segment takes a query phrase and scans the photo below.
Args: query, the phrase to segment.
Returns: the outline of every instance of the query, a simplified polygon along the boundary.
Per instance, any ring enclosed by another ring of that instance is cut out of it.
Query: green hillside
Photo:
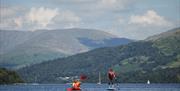
[[[68,82],[77,76],[81,74],[85,74],[89,77],[85,82],[98,82],[98,72],[101,72],[103,82],[107,82],[107,70],[111,67],[116,71],[118,75],[117,82],[145,82],[149,79],[152,82],[158,83],[162,82],[171,83],[179,83],[180,81],[180,46],[179,48],[180,42],[180,28],[175,29],[177,30],[170,31],[163,33],[167,36],[163,36],[156,39],[135,42],[120,46],[114,47],[101,48],[97,49],[84,53],[79,54],[64,58],[60,58],[55,60],[34,65],[18,70],[18,71],[26,82],[52,83],[57,83]],[[69,76],[71,78],[64,79]]]
[[[18,83],[22,83],[23,81],[15,71],[10,71],[6,69],[2,68],[0,68],[0,84],[9,84]]]

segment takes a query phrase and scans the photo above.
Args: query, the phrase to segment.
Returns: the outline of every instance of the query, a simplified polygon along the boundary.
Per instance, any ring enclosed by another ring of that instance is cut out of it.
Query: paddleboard
[[[117,89],[115,88],[107,88],[108,91],[115,91]]]

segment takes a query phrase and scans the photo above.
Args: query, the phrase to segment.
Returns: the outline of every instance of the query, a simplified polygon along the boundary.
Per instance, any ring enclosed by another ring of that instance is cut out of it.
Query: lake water
[[[180,91],[180,84],[117,84],[115,85],[116,89],[115,91]],[[42,84],[38,85],[28,84],[26,85],[0,85],[0,91],[66,91],[67,88],[72,86],[69,84]],[[82,91],[107,91],[108,85],[106,84],[96,85],[98,84],[82,84],[81,89],[82,87]]]

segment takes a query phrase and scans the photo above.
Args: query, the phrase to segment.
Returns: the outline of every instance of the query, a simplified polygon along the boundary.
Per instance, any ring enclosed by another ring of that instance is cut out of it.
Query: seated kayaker
[[[80,86],[81,84],[81,82],[77,80],[74,80],[73,84],[72,85],[72,90],[81,90]]]

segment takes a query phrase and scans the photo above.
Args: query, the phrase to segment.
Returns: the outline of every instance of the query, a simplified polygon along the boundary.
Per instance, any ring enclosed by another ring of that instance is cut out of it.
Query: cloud
[[[83,23],[81,18],[73,12],[69,10],[59,10],[59,12],[57,16],[53,19],[54,23],[55,24],[50,24],[49,27],[56,28],[72,28],[77,27],[81,24]]]
[[[17,18],[16,19],[15,17],[14,22],[18,28],[21,28],[23,24],[23,19],[20,17]]]
[[[45,0],[46,3],[42,3],[41,1],[30,1],[22,2],[18,0],[21,3],[9,2],[11,3],[15,3],[11,5],[6,3],[0,6],[0,29],[32,30],[41,29],[48,29],[71,28],[77,27],[84,28],[91,28],[100,29],[105,31],[109,30],[112,33],[120,36],[121,37],[128,37],[134,39],[142,39],[148,36],[162,32],[163,32],[171,28],[179,26],[179,19],[177,11],[180,9],[175,5],[173,1],[172,5],[167,2],[160,2],[136,0]],[[24,8],[26,10],[20,10]],[[142,11],[144,13],[138,13]],[[167,10],[164,11],[165,7]],[[154,10],[147,10],[152,9]]]
[[[145,27],[150,26],[171,26],[172,24],[172,23],[166,20],[165,19],[164,17],[159,15],[153,10],[149,10],[143,15],[132,15],[130,18],[129,24],[135,24],[140,25]]]
[[[107,10],[113,10],[113,9],[119,8],[119,9],[122,9],[124,5],[121,5],[121,3],[119,3],[119,5],[118,5],[118,1],[117,0],[99,0],[99,2],[97,3],[96,8],[97,8],[97,10],[104,10],[107,11]],[[122,1],[120,0],[120,1]],[[118,7],[119,6],[119,7]]]
[[[111,33],[120,37],[124,37],[132,39],[136,39],[141,40],[147,38],[149,36],[150,36],[164,32],[175,27],[176,25],[172,22],[168,20],[163,16],[160,15],[153,10],[148,10],[143,14],[132,15],[128,17],[127,17],[120,16],[115,19],[116,22],[114,22],[113,27],[106,31],[110,33]]]
[[[101,0],[100,4],[101,2],[101,5],[105,6],[110,7],[114,6],[117,2],[117,0]]]
[[[29,25],[32,25],[33,23],[34,29],[45,28],[51,28],[49,29],[58,28],[67,28],[72,27],[70,28],[78,26],[81,22],[81,18],[78,16],[73,12],[69,10],[62,10],[55,8],[57,9],[53,9],[41,7],[39,8],[31,8],[30,12],[26,15],[26,20],[28,23],[32,23]]]
[[[128,5],[134,2],[134,0],[99,0],[98,5],[97,3],[97,8],[104,9],[108,10],[106,9],[113,10],[123,10],[131,6]]]
[[[117,20],[117,23],[121,24],[125,23],[125,18],[121,16],[119,16]]]
[[[77,23],[81,21],[81,18],[77,16],[74,12],[67,10],[65,11],[61,11],[57,16],[55,19],[56,22],[69,22],[74,23],[72,22]]]
[[[0,7],[1,13],[0,12],[0,17],[3,18],[11,16],[15,14],[16,12],[16,10],[12,8],[2,7]]]
[[[75,27],[82,23],[82,21],[80,17],[78,16],[73,12],[69,10],[61,10],[57,8],[52,9],[54,8],[37,7],[33,7],[29,9],[23,10],[25,11],[19,10],[21,8],[12,8],[8,7],[4,8],[5,7],[1,8],[0,9],[2,13],[0,13],[0,29],[6,29],[10,30],[17,29],[24,30],[24,29],[28,30],[45,29],[63,28]]]
[[[19,19],[15,20],[19,15],[20,15],[22,14],[20,13],[25,11],[23,8],[19,7],[12,7],[0,6],[0,29],[17,29],[17,26],[20,25],[20,22],[16,21]]]
[[[46,8],[42,7],[38,8],[31,8],[30,12],[26,15],[27,21],[32,22],[30,23],[35,23],[43,27],[45,27],[49,24],[54,22],[52,21],[54,17],[58,15],[58,9],[57,8],[53,9]]]

